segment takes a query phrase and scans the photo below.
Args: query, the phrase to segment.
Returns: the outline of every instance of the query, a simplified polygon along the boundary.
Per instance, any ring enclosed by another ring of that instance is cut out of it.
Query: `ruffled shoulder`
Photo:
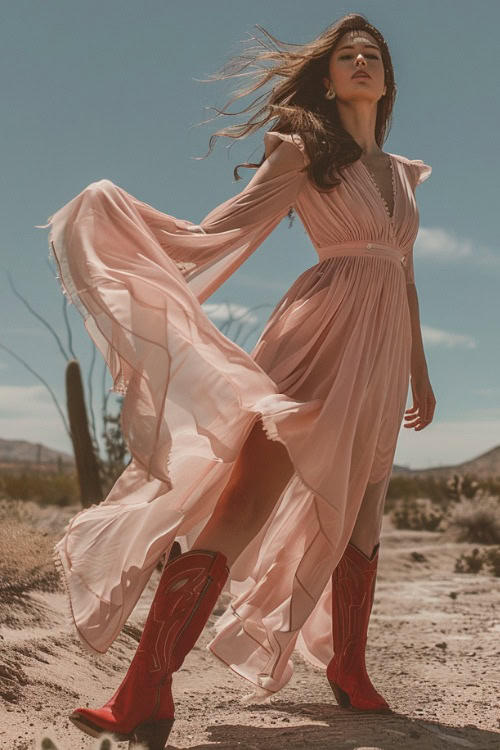
[[[264,134],[265,154],[267,159],[281,141],[287,141],[294,144],[302,153],[306,164],[308,164],[309,160],[302,137],[298,133],[288,134],[275,131],[269,131]]]
[[[416,184],[418,185],[429,177],[432,171],[432,167],[426,164],[420,159],[410,160],[416,175]]]
[[[411,172],[413,179],[414,186],[418,185],[429,177],[432,172],[432,167],[425,163],[420,159],[409,159],[401,155],[391,154],[407,165]]]

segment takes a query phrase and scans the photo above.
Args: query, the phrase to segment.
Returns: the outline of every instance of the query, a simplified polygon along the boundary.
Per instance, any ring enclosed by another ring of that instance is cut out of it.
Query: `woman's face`
[[[341,37],[336,47],[331,54],[329,62],[329,79],[324,76],[323,80],[326,90],[332,85],[337,97],[342,100],[369,99],[376,101],[383,95],[384,85],[384,67],[379,45],[373,36],[368,31],[349,31]],[[362,71],[370,77],[353,77],[353,74]]]

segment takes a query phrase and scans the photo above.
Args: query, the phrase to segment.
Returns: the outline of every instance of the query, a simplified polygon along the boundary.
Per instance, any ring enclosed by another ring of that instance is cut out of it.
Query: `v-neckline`
[[[389,208],[385,200],[373,175],[366,165],[359,159],[357,160],[365,171],[369,178],[384,208],[385,213],[392,226],[394,223],[396,204],[396,181],[394,163],[393,154],[388,153],[391,172],[393,205],[392,216],[389,212]]]

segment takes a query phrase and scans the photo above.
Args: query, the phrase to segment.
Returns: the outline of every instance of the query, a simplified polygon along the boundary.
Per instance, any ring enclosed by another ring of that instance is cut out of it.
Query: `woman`
[[[273,130],[264,134],[265,154],[246,189],[213,210],[199,225],[161,213],[105,179],[92,184],[51,217],[49,243],[59,267],[62,288],[85,318],[85,326],[106,360],[114,380],[113,391],[125,394],[121,425],[133,459],[103,502],[74,516],[53,555],[68,590],[72,622],[82,643],[94,654],[104,654],[123,627],[158,562],[177,538],[186,551],[166,563],[135,655],[121,685],[101,709],[77,708],[70,717],[75,725],[94,737],[108,730],[120,739],[142,740],[150,750],[164,747],[173,723],[172,677],[198,638],[224,586],[237,596],[218,621],[208,650],[255,687],[248,700],[263,701],[281,689],[292,676],[291,653],[296,648],[314,664],[323,667],[339,705],[361,710],[391,711],[365,671],[365,647],[377,569],[384,502],[411,377],[413,406],[406,411],[406,427],[421,430],[433,419],[435,403],[423,351],[413,267],[413,244],[419,227],[414,188],[432,172],[428,164],[381,150],[394,103],[396,89],[389,51],[383,37],[361,14],[348,14],[308,44],[278,48],[253,53],[253,63],[273,61],[249,92],[278,77],[262,108],[247,124],[218,133],[239,138],[277,117]],[[223,336],[206,316],[200,304],[234,272],[293,208],[299,215],[318,254],[318,263],[301,274],[277,305],[251,355]]]

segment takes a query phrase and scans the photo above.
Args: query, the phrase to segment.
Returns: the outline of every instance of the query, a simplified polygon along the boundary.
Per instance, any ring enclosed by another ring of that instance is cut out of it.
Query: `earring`
[[[335,96],[336,95],[332,85],[330,87],[326,93],[325,94],[325,98],[329,100],[332,100]]]

